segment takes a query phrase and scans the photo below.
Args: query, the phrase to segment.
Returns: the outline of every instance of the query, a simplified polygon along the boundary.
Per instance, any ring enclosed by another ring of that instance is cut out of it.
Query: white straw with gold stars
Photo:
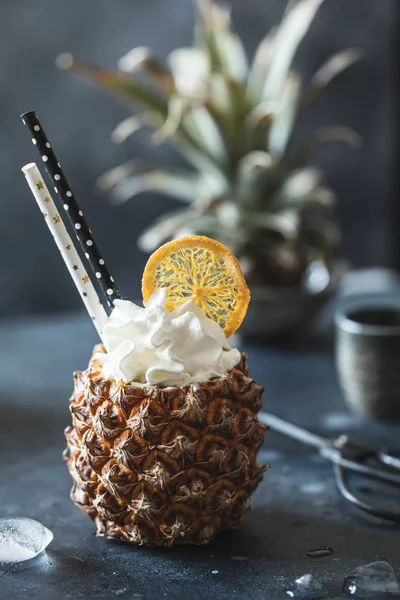
[[[29,163],[22,168],[22,171],[41,211],[48,227],[63,258],[66,265],[82,299],[89,314],[101,338],[103,328],[107,320],[107,314],[92,283],[89,278],[68,232],[58,213],[57,209],[38,168],[35,163]]]

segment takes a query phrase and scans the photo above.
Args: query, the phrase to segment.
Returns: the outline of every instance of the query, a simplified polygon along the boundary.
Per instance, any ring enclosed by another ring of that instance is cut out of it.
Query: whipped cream
[[[146,385],[183,386],[193,382],[204,382],[215,376],[220,376],[231,370],[240,361],[240,352],[236,349],[231,349],[222,328],[215,322],[208,318],[193,300],[189,300],[171,312],[166,309],[166,289],[159,289],[154,293],[145,307],[140,307],[129,301],[115,300],[115,306],[103,330],[102,339],[108,354],[102,354],[104,376],[109,379],[122,380],[126,383],[132,383]]]

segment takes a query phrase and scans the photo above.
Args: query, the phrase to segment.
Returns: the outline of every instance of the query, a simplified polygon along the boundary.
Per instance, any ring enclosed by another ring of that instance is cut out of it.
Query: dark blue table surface
[[[64,445],[63,428],[69,424],[68,400],[71,390],[73,370],[84,369],[97,335],[85,315],[76,314],[0,324],[0,516],[26,516],[39,520],[54,532],[54,538],[46,554],[35,560],[0,572],[0,598],[7,600],[23,598],[46,600],[74,598],[140,598],[148,600],[188,598],[192,600],[225,599],[263,600],[284,597],[286,582],[309,572],[324,581],[332,597],[339,594],[343,577],[359,564],[386,558],[398,570],[400,566],[400,528],[364,515],[350,506],[339,496],[334,484],[331,466],[300,445],[269,432],[259,458],[272,466],[254,496],[254,508],[238,530],[224,534],[207,546],[159,550],[133,547],[95,537],[94,526],[69,500],[70,479],[61,456]],[[400,442],[400,427],[373,423],[348,412],[338,388],[329,338],[320,338],[318,342],[275,348],[246,346],[252,375],[266,387],[264,404],[266,409],[307,427],[335,436],[344,431],[373,444]],[[333,554],[325,558],[309,558],[305,552],[322,545],[333,547]],[[369,500],[376,497],[367,483]]]

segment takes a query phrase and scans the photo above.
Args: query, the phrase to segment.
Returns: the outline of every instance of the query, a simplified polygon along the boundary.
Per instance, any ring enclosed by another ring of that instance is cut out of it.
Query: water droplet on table
[[[326,598],[327,592],[323,585],[314,577],[310,574],[306,574],[296,579],[286,590],[286,594],[291,598],[306,600],[316,600]]]
[[[333,553],[333,549],[329,547],[325,546],[320,546],[320,547],[312,549],[307,552],[306,553],[307,556],[311,558],[320,558],[328,556],[332,554]]]
[[[347,596],[358,598],[365,600],[383,600],[391,598],[400,598],[400,586],[393,570],[390,564],[384,561],[378,561],[356,568],[350,575],[345,578],[343,585],[343,589]]]
[[[45,549],[49,545],[53,538],[53,533],[37,521],[27,518],[2,518],[0,521],[0,563],[17,563],[32,559]]]

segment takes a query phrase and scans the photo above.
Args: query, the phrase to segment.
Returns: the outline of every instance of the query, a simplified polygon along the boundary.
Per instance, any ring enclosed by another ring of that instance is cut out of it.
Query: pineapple
[[[215,238],[232,249],[239,259],[250,284],[272,286],[303,285],[309,266],[322,263],[330,273],[335,263],[339,232],[332,215],[335,199],[333,191],[324,185],[321,171],[309,164],[319,144],[338,140],[357,147],[360,139],[352,129],[343,126],[325,127],[312,133],[311,139],[293,145],[292,134],[299,122],[331,81],[361,57],[358,49],[349,49],[332,56],[314,75],[305,86],[291,67],[298,46],[304,38],[323,0],[301,0],[289,2],[280,24],[262,39],[250,64],[238,36],[233,29],[229,12],[212,0],[197,0],[198,10],[194,46],[172,51],[165,66],[145,47],[136,48],[121,59],[116,72],[74,60],[71,55],[62,55],[57,61],[60,68],[72,68],[119,95],[139,112],[119,125],[113,134],[113,140],[121,142],[145,125],[155,129],[153,138],[156,142],[169,141],[191,165],[191,170],[177,171],[148,167],[136,161],[129,162],[104,175],[99,182],[103,190],[111,190],[117,201],[124,201],[146,191],[156,191],[176,197],[187,205],[183,209],[163,216],[138,238],[142,250],[152,251],[166,240],[188,234],[199,233]]]
[[[203,381],[187,379],[193,383],[182,386],[149,385],[145,377],[132,374],[125,378],[144,385],[105,378],[103,368],[106,348],[100,345],[95,348],[87,370],[75,373],[75,387],[70,403],[73,425],[66,430],[68,446],[66,458],[74,484],[71,495],[74,502],[96,522],[98,534],[138,544],[165,546],[180,543],[206,544],[220,531],[236,526],[249,508],[249,498],[262,478],[265,467],[257,464],[255,455],[263,442],[265,427],[258,422],[257,413],[261,406],[263,389],[249,377],[245,355],[235,351],[235,366],[225,374]],[[136,330],[131,315],[127,321],[130,339],[133,343],[135,365],[143,366],[141,352],[151,356],[149,366],[155,368],[159,355],[151,354],[152,340],[163,356],[172,348],[181,364],[185,365],[178,348],[183,346],[182,336],[192,336],[197,342],[190,347],[191,359],[204,351],[206,339],[217,341],[222,350],[226,343],[222,330],[228,337],[239,327],[249,301],[249,293],[237,260],[228,248],[209,238],[194,236],[170,242],[158,249],[150,258],[144,270],[142,282],[144,300],[150,311],[146,318],[142,313],[137,317],[141,327]],[[186,312],[175,320],[175,328],[167,328],[164,338],[160,332],[167,313],[188,303],[195,303],[205,321],[188,321]],[[102,333],[106,343],[110,334],[115,343],[115,330],[125,330],[119,319],[113,326],[111,314],[108,332],[106,325]],[[151,307],[152,292],[161,286],[164,291],[159,297],[165,304],[165,314],[161,306]],[[119,337],[122,346],[110,349],[127,358],[127,338],[123,335]],[[137,345],[136,334],[144,341],[143,348]],[[152,334],[146,337],[146,321]],[[174,335],[180,339],[174,347]],[[204,366],[204,356],[199,363]]]
[[[220,531],[234,527],[249,509],[249,496],[256,488],[266,467],[256,464],[256,454],[263,441],[265,427],[258,423],[257,413],[261,406],[263,389],[249,377],[245,354],[234,369],[226,375],[209,381],[176,388],[163,388],[159,386],[138,387],[104,379],[97,356],[106,350],[100,345],[95,347],[88,369],[74,374],[75,384],[70,406],[73,425],[65,430],[68,444],[66,459],[73,482],[71,496],[76,505],[96,523],[98,535],[142,545],[163,546],[186,543],[206,544]]]

